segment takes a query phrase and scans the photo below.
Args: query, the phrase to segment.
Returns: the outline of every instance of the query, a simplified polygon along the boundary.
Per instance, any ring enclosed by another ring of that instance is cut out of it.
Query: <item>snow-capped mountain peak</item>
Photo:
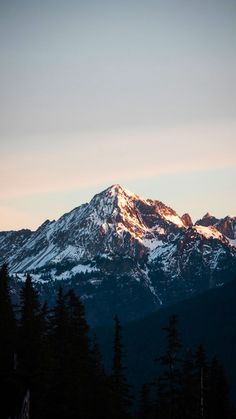
[[[123,187],[119,184],[115,184],[109,187],[103,192],[102,193],[108,194],[112,196],[123,196],[135,198],[139,198],[139,196],[133,193],[127,189]]]
[[[80,206],[65,214],[56,221],[45,221],[36,231],[27,235],[27,240],[12,253],[8,259],[10,264],[14,270],[27,270],[34,269],[68,260],[78,263],[84,263],[95,258],[100,254],[110,256],[117,254],[136,258],[140,258],[144,254],[149,254],[155,250],[155,254],[158,253],[156,249],[165,246],[172,239],[192,226],[191,217],[186,213],[182,218],[171,208],[157,200],[145,199],[123,188],[119,184],[115,184],[94,196],[89,203]],[[224,241],[223,234],[218,231],[216,226],[209,227],[203,223],[203,225],[196,225],[193,229],[206,238],[213,238]],[[213,217],[208,214],[203,220],[208,219]]]
[[[178,300],[208,287],[217,285],[224,275],[230,279],[236,272],[236,249],[233,244],[236,237],[236,218],[225,217],[221,221],[208,214],[193,226],[190,214],[185,214],[181,217],[171,208],[158,200],[143,198],[115,184],[94,196],[89,203],[78,206],[55,221],[46,220],[35,232],[24,230],[17,232],[0,232],[0,262],[8,260],[11,272],[17,274],[17,278],[22,278],[27,271],[32,273],[34,280],[45,282],[47,286],[57,280],[76,281],[79,292],[85,301],[91,301],[89,309],[93,314],[99,296],[103,295],[101,305],[105,307],[118,298],[113,288],[123,295],[128,312],[132,312],[130,305],[134,301],[135,311],[139,300],[139,312],[143,311],[147,312],[160,305]]]

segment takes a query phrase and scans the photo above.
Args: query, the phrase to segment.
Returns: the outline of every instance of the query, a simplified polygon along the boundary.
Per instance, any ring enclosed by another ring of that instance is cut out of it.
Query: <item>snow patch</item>
[[[231,245],[235,247],[236,247],[236,239],[231,239],[227,238]]]
[[[154,237],[155,238],[146,238],[142,240],[142,244],[146,247],[151,251],[152,251],[158,247],[158,246],[162,246],[163,244],[164,243],[160,240]]]
[[[68,270],[57,276],[56,275],[54,279],[61,280],[68,279],[77,274],[84,273],[89,273],[99,271],[96,267],[92,267],[89,265],[78,264],[70,270]]]
[[[185,227],[184,223],[183,222],[179,216],[177,215],[163,215],[166,220],[169,221],[174,224],[178,226],[179,227]]]
[[[222,232],[221,234],[215,227],[211,226],[207,227],[199,225],[197,225],[192,228],[195,230],[195,231],[203,236],[208,239],[211,238],[222,240],[223,238]]]

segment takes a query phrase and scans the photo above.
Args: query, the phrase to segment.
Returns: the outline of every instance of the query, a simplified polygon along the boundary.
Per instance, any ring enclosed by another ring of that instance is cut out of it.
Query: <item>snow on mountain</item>
[[[193,227],[191,218],[187,213],[180,217],[174,210],[157,200],[145,199],[127,190],[116,184],[94,196],[89,203],[84,204],[65,214],[56,221],[46,221],[34,232],[27,230],[0,233],[0,262],[7,260],[12,271],[20,281],[25,272],[31,272],[37,284],[42,283],[41,293],[55,293],[55,283],[59,280],[66,286],[73,285],[85,301],[92,323],[109,318],[108,313],[115,309],[129,319],[134,318],[151,311],[162,304],[168,304],[212,286],[216,286],[221,281],[230,280],[236,272],[236,248],[231,244],[235,237],[235,218],[218,220],[208,214]],[[224,235],[225,230],[229,236]]]
[[[185,234],[188,229],[199,234],[207,239],[213,238],[225,244],[226,239],[216,226],[198,224],[193,227],[189,226],[191,219],[186,213],[183,219],[173,210],[158,200],[144,199],[137,195],[132,193],[118,185],[114,185],[94,196],[90,202],[82,205],[65,214],[56,221],[46,221],[34,232],[25,231],[21,232],[0,233],[0,241],[2,236],[7,243],[10,239],[9,246],[3,247],[2,254],[6,248],[6,254],[12,271],[17,272],[30,271],[52,265],[68,262],[72,262],[79,265],[87,264],[99,255],[103,257],[125,256],[140,260],[146,254],[151,262],[158,256],[165,259],[164,264],[170,265],[171,254],[170,247],[176,246],[175,239],[181,233]],[[208,213],[203,218],[203,224],[209,224],[209,219],[217,220]],[[11,250],[9,247],[13,240],[13,246]]]
[[[227,216],[221,219],[219,219],[215,217],[208,213],[203,217],[203,218],[197,221],[195,225],[200,225],[208,227],[213,227],[215,228],[226,237],[227,237],[232,245],[235,245],[236,235],[236,217]]]
[[[81,206],[64,215],[57,221],[46,221],[36,232],[31,234],[28,241],[15,253],[10,256],[9,263],[13,271],[21,271],[39,268],[51,263],[59,263],[65,260],[72,260],[78,263],[87,261],[99,254],[107,255],[114,254],[127,255],[131,257],[139,258],[153,246],[155,242],[161,243],[160,237],[167,236],[170,232],[180,228],[185,228],[181,218],[171,209],[158,201],[146,200],[125,190],[120,185],[115,185],[94,196],[90,203]]]
[[[26,229],[21,229],[23,230],[16,231],[12,231],[0,232],[0,259],[2,262],[7,259],[9,255],[16,254],[26,243],[29,239],[33,233],[30,230]]]
[[[224,239],[223,235],[219,232],[219,230],[213,226],[205,227],[206,226],[196,225],[193,228],[196,232],[200,234],[206,238],[213,238],[221,240],[225,240]]]
[[[166,220],[171,222],[175,224],[179,227],[185,227],[185,226],[181,218],[177,215],[163,215]]]

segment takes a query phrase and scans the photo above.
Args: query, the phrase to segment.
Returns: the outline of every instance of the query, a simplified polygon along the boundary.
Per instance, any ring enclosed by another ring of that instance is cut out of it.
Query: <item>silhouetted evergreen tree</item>
[[[27,377],[32,376],[36,372],[40,358],[40,354],[39,350],[41,341],[41,326],[40,305],[37,291],[34,289],[30,275],[27,275],[26,280],[21,290],[20,297],[20,326],[19,335],[20,339],[19,352],[20,365]]]
[[[91,402],[92,398],[91,388],[93,380],[92,364],[88,334],[89,328],[85,318],[85,314],[84,307],[79,298],[75,294],[73,290],[70,290],[67,295],[67,307],[69,324],[68,349],[68,365],[67,365],[69,376],[68,388],[69,390],[69,403],[72,415],[72,416],[76,415],[82,418],[88,418],[92,417],[92,412],[94,407]]]
[[[152,400],[148,400],[147,387],[143,387],[141,395],[141,405],[137,417],[140,419],[213,419],[235,419],[235,410],[230,403],[227,383],[222,365],[215,357],[209,365],[204,347],[199,344],[194,355],[190,349],[185,350],[183,358],[180,355],[181,346],[178,334],[176,316],[170,317],[168,326],[163,329],[167,332],[167,348],[166,353],[159,359],[164,370],[154,382],[157,391],[157,397]]]
[[[123,365],[123,356],[124,358],[123,349],[121,329],[121,325],[119,320],[116,315],[114,319],[115,324],[115,328],[113,349],[114,353],[113,358],[112,374],[111,378],[112,398],[112,417],[115,419],[123,419],[129,417],[129,410],[131,402],[129,391],[129,386],[126,379],[124,366]]]
[[[51,416],[63,419],[77,418],[84,419],[93,419],[99,415],[106,418],[107,405],[107,401],[109,397],[106,384],[106,378],[101,363],[100,353],[96,344],[92,349],[89,338],[89,327],[86,321],[84,307],[79,298],[72,289],[65,296],[61,288],[59,288],[56,305],[53,311],[51,329],[51,337],[53,356],[54,356],[52,382],[48,400],[48,404]]]
[[[0,412],[3,417],[9,415],[9,406],[12,406],[12,398],[11,394],[15,379],[16,357],[16,325],[9,289],[9,280],[7,264],[3,264],[0,270],[0,363],[1,397],[1,401]]]
[[[183,361],[181,379],[181,403],[182,419],[194,419],[196,416],[196,381],[194,365],[194,358],[191,349],[185,350]]]
[[[9,282],[8,269],[6,263],[0,268],[0,343],[0,372],[2,377],[7,377],[10,371],[12,371],[14,363],[14,359],[16,331],[16,325],[13,308],[10,296],[9,287]]]
[[[42,378],[41,376],[42,372],[42,360],[44,348],[43,347],[43,335],[44,331],[43,314],[39,301],[38,293],[33,286],[31,276],[27,275],[25,282],[22,287],[20,295],[20,315],[19,338],[18,350],[19,356],[19,371],[24,382],[29,389],[31,394],[31,417],[35,418],[39,408],[40,398],[39,393],[41,392]]]
[[[111,419],[110,412],[110,383],[109,379],[106,375],[103,366],[102,361],[102,357],[98,343],[96,337],[94,337],[91,350],[92,368],[92,381],[91,386],[92,404],[94,409],[94,413],[93,417],[101,415],[105,419]]]
[[[162,356],[160,358],[161,365],[164,367],[164,372],[162,376],[163,389],[162,390],[162,398],[159,402],[161,408],[162,416],[164,410],[166,415],[165,417],[169,419],[176,419],[180,417],[180,392],[181,374],[179,365],[180,363],[180,357],[179,353],[181,346],[177,326],[177,317],[174,315],[169,318],[169,322],[167,326],[162,329],[167,333],[167,344],[166,353]]]
[[[151,419],[152,415],[151,417],[153,411],[150,399],[150,389],[148,385],[149,384],[144,384],[142,387],[141,391],[139,404],[140,404],[139,408],[139,412],[138,417],[141,419]]]
[[[200,344],[197,349],[194,357],[195,359],[195,370],[196,384],[195,388],[196,394],[196,417],[199,418],[204,418],[204,419],[208,417],[208,411],[209,407],[208,403],[209,387],[209,368],[207,360],[206,353],[204,347]]]
[[[44,303],[41,309],[41,328],[42,332],[41,339],[41,357],[39,367],[39,384],[37,394],[38,399],[37,408],[37,412],[35,412],[35,418],[40,419],[42,418],[47,419],[48,405],[48,393],[49,393],[52,380],[52,376],[53,356],[52,349],[50,343],[50,311],[48,307],[47,303]]]
[[[209,383],[208,406],[208,419],[220,419],[222,418],[227,419],[230,417],[230,406],[227,381],[225,377],[224,370],[222,366],[219,362],[215,356],[211,363],[209,370]]]
[[[63,419],[66,418],[68,407],[68,399],[67,401],[68,392],[67,383],[69,378],[68,363],[68,357],[69,353],[68,349],[69,327],[69,321],[66,306],[66,300],[61,286],[59,287],[55,306],[53,309],[50,324],[50,344],[53,357],[52,360],[52,371],[50,383],[50,389],[47,396],[48,417],[55,417],[59,419]]]
[[[94,335],[92,343],[91,352],[93,369],[96,374],[96,376],[101,377],[102,377],[106,374],[105,373],[102,362],[102,356],[97,339],[96,335]]]

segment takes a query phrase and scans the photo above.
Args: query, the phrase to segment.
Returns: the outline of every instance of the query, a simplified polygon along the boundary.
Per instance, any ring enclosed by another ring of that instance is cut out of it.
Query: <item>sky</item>
[[[208,211],[219,217],[236,214],[236,0],[230,0],[125,0],[85,0],[36,0],[0,0],[0,156],[0,230],[27,228],[35,229],[46,219],[56,219],[64,213],[91,199],[94,194],[117,182],[143,197],[159,199],[176,210],[180,215],[188,211],[196,221]]]

